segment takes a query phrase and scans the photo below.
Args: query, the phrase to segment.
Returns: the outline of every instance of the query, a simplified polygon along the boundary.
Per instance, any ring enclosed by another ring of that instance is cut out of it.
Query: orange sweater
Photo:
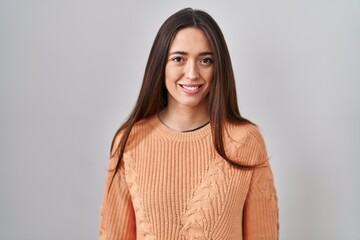
[[[277,197],[271,170],[267,160],[262,167],[255,170],[241,170],[233,167],[218,155],[213,147],[210,124],[198,130],[186,133],[173,131],[162,124],[156,115],[149,119],[141,121],[135,125],[130,136],[119,172],[115,177],[109,192],[107,192],[112,173],[108,172],[100,218],[100,239],[114,240],[149,239],[165,240],[182,239],[220,239],[225,240],[238,239],[279,239],[279,234]],[[250,124],[241,125],[227,124],[224,140],[228,157],[243,164],[253,164],[264,162],[267,158],[265,144],[257,128]],[[110,160],[109,169],[113,169],[116,162],[116,157]]]

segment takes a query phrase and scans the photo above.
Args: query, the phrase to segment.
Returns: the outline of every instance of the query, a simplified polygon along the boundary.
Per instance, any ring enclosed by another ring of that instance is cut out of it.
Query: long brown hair
[[[127,142],[133,126],[137,122],[159,112],[167,106],[167,92],[164,81],[165,79],[165,68],[168,51],[171,43],[177,32],[181,29],[189,27],[200,29],[205,33],[211,44],[214,54],[214,78],[211,85],[208,97],[208,110],[210,117],[212,136],[214,146],[218,154],[232,165],[244,169],[252,168],[255,166],[242,165],[229,159],[226,155],[223,140],[223,125],[225,121],[233,123],[250,123],[247,119],[243,118],[240,114],[237,101],[234,75],[230,57],[224,37],[221,30],[213,18],[204,11],[186,8],[177,12],[168,18],[159,29],[150,52],[140,92],[135,106],[129,117],[119,129],[116,134],[113,141],[111,152],[116,148],[118,159],[114,172],[114,176],[119,168]],[[121,138],[118,145],[114,146],[116,137],[121,131]]]

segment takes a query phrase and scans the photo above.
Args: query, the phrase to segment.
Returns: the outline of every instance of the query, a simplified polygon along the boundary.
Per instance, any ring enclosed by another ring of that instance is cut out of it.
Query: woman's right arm
[[[119,170],[114,177],[112,182],[113,171],[108,171],[107,174],[105,187],[103,199],[100,212],[100,231],[99,240],[118,240],[124,239],[129,240],[136,239],[136,228],[134,211],[124,172],[124,164],[122,163]],[[114,169],[117,161],[117,154],[112,154],[113,157],[110,159],[109,170]]]

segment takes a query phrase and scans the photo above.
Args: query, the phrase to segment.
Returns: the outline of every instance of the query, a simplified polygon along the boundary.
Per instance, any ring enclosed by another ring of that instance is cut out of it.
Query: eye
[[[180,63],[181,62],[184,60],[182,57],[173,57],[171,60],[174,62]]]
[[[213,63],[213,59],[211,58],[204,58],[199,61],[204,64],[209,65]]]

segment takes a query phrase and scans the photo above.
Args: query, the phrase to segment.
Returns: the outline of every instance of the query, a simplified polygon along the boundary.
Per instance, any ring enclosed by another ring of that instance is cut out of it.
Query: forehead
[[[179,30],[178,32],[177,32],[173,40],[170,45],[169,52],[176,51],[197,52],[212,51],[211,44],[203,30],[196,28],[190,27]]]

